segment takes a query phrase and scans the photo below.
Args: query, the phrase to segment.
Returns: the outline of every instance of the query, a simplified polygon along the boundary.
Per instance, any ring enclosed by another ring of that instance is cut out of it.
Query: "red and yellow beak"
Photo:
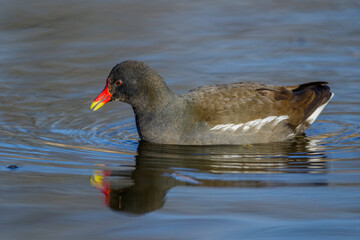
[[[104,105],[111,100],[111,98],[112,94],[109,92],[108,85],[108,80],[104,89],[94,100],[90,107],[91,110],[92,108],[94,112],[95,111],[100,108]]]

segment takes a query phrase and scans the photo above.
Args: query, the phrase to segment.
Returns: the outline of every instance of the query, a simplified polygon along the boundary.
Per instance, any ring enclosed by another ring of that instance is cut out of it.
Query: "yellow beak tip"
[[[102,107],[105,103],[103,102],[98,102],[98,105],[97,103],[93,104],[95,103],[92,104],[91,108],[94,112],[95,111]],[[92,105],[94,104],[94,106]]]
[[[97,108],[94,108],[99,103],[98,101],[95,102],[95,101],[91,104],[90,109],[93,109],[94,112]],[[94,108],[94,109],[93,108]]]

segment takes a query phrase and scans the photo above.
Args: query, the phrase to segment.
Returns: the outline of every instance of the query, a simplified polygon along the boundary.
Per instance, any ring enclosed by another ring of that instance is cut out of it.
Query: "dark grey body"
[[[148,115],[134,108],[134,110],[138,132],[141,139],[149,142],[165,144],[194,145],[242,144],[263,143],[278,141],[283,141],[293,137],[291,128],[284,125],[280,125],[260,131],[256,131],[250,130],[245,133],[240,131],[211,131],[211,125],[203,121],[197,121],[190,109],[193,102],[190,96],[186,95],[174,95],[171,100],[165,107],[154,111]]]
[[[207,86],[192,90],[186,94],[180,95],[173,93],[158,74],[153,70],[143,63],[135,61],[127,61],[115,66],[108,77],[108,86],[113,100],[123,101],[132,105],[135,115],[138,132],[141,139],[145,141],[162,144],[200,145],[219,144],[242,144],[263,143],[286,140],[302,132],[313,122],[330,99],[332,95],[329,88],[325,82],[310,83],[294,86],[277,86],[254,83],[238,83]],[[115,82],[121,78],[122,86],[116,86]]]

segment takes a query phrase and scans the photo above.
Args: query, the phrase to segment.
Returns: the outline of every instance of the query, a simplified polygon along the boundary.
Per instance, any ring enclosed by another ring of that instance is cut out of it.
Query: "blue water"
[[[360,235],[360,54],[360,3],[356,1],[167,1],[60,1],[1,1],[0,20],[0,239],[238,239],[358,239]],[[139,142],[131,106],[117,102],[107,104],[95,113],[89,109],[91,102],[104,87],[106,78],[113,65],[127,59],[143,60],[158,72],[175,92],[181,93],[202,85],[243,81],[255,81],[279,85],[293,85],[309,81],[328,81],[335,96],[306,134],[288,142],[245,146],[214,146],[200,147],[162,146]]]

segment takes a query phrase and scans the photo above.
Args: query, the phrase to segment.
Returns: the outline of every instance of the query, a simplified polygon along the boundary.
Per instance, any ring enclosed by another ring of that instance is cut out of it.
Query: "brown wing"
[[[254,83],[238,83],[219,85],[213,85],[195,89],[184,95],[190,101],[190,107],[197,119],[196,120],[205,122],[211,126],[222,124],[236,124],[248,122],[257,119],[263,119],[270,116],[277,116],[288,115],[287,122],[292,129],[296,129],[299,126],[321,105],[327,102],[331,96],[330,89],[326,86],[327,82],[313,82],[294,86],[289,86],[285,87]]]

